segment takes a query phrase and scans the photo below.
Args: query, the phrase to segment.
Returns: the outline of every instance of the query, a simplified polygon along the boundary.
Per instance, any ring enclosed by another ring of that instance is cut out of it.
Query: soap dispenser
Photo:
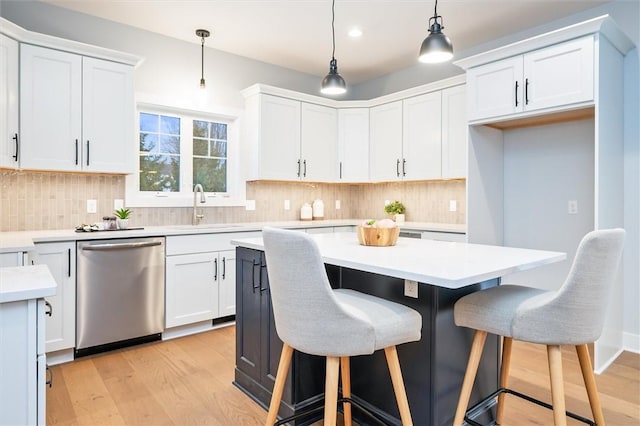
[[[318,199],[317,199],[313,201],[312,209],[313,220],[320,219],[324,219],[324,205],[322,200]]]

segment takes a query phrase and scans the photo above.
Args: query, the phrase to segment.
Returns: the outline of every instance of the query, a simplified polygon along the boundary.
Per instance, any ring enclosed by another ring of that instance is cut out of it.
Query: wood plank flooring
[[[52,367],[54,386],[47,391],[47,425],[263,425],[267,412],[232,385],[235,356],[235,327],[231,326],[204,333],[164,342],[157,342],[83,358],[67,364]],[[640,425],[640,355],[625,352],[601,375],[596,378],[605,418],[608,424],[613,426]],[[510,387],[545,401],[550,401],[548,370],[545,349],[541,346],[514,341]],[[567,409],[590,419],[591,415],[575,351],[568,347],[563,349],[563,365]],[[510,395],[506,396],[505,425],[549,425],[553,423],[551,411],[533,405]],[[569,418],[569,426],[582,424]]]

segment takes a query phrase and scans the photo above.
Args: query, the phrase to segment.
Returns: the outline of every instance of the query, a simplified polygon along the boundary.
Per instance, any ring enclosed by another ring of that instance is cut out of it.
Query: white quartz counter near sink
[[[140,230],[110,231],[77,233],[73,230],[53,230],[10,232],[0,232],[0,253],[27,251],[34,250],[34,243],[47,242],[75,241],[97,239],[123,238],[136,237],[185,235],[196,234],[260,231],[264,226],[273,226],[292,229],[315,228],[354,226],[361,224],[363,220],[349,219],[347,220],[290,221],[217,224],[187,225],[177,225],[146,227]],[[464,234],[466,230],[466,225],[420,222],[407,222],[401,226],[401,230],[418,231],[450,232]]]
[[[23,300],[34,299],[56,295],[56,283],[49,269],[46,265],[36,265],[34,266],[12,267],[0,268],[0,303],[5,303]]]

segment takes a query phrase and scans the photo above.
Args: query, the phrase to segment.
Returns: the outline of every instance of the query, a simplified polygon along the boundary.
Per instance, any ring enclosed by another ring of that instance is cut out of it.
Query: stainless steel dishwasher
[[[159,339],[164,325],[165,259],[164,237],[152,237],[83,241],[77,243],[77,282],[76,355],[79,356],[124,346],[146,340]]]

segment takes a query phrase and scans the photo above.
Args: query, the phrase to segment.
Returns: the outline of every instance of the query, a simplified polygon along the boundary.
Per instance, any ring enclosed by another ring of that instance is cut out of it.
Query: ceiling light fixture
[[[343,78],[339,74],[337,68],[337,62],[335,58],[335,28],[334,24],[335,20],[335,0],[332,0],[332,44],[333,48],[332,53],[332,58],[330,62],[330,67],[329,72],[323,79],[321,87],[321,93],[331,95],[335,95],[344,94],[346,91],[346,84]]]
[[[207,30],[203,29],[197,29],[196,31],[196,35],[201,38],[201,71],[200,88],[204,89],[206,86],[204,76],[204,48],[205,38],[209,37],[211,33]]]
[[[453,47],[451,41],[446,35],[441,32],[444,27],[442,17],[437,14],[437,0],[435,2],[434,16],[429,19],[429,34],[422,43],[419,55],[419,61],[425,63],[438,63],[450,60],[453,56]]]

